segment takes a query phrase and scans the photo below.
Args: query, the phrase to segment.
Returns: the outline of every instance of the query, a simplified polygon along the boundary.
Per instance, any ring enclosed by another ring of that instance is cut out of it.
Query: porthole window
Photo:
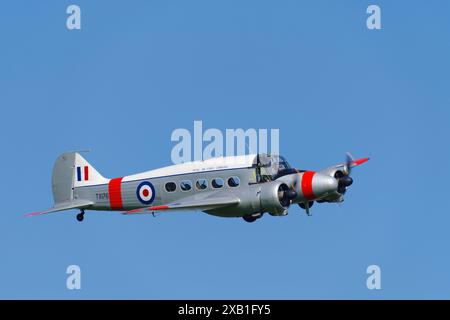
[[[233,187],[238,187],[240,183],[240,179],[236,176],[232,177],[231,176],[228,180],[228,186]]]
[[[165,184],[165,188],[167,192],[174,192],[176,189],[176,184],[173,182],[169,182]]]
[[[199,190],[203,190],[207,188],[207,180],[205,179],[200,179],[196,181],[196,188]]]
[[[180,187],[182,191],[188,191],[192,189],[192,182],[188,180],[183,180],[185,181],[181,181],[180,186]]]
[[[212,180],[211,184],[213,188],[221,188],[224,186],[224,182],[223,179],[220,178],[216,178]]]

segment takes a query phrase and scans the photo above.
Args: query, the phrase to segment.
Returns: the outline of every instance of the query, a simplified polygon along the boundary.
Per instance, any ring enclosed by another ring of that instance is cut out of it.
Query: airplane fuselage
[[[78,153],[68,152],[59,156],[55,163],[52,176],[52,188],[55,205],[47,210],[28,214],[35,215],[80,208],[80,214],[76,216],[79,221],[83,220],[84,210],[119,211],[125,214],[151,213],[162,210],[199,210],[213,215],[225,217],[243,217],[246,221],[251,222],[261,217],[264,212],[278,217],[287,215],[290,205],[297,203],[309,213],[309,209],[313,202],[341,202],[347,187],[353,182],[349,175],[351,168],[364,162],[369,158],[355,160],[348,158],[347,162],[316,172],[292,168],[284,158],[277,155],[257,154],[240,156],[212,158],[204,161],[188,162],[132,175],[110,179],[105,178]]]

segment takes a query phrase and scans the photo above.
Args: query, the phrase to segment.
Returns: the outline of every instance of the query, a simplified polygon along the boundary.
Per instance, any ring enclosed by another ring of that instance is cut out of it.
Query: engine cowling
[[[333,191],[328,193],[326,196],[321,198],[320,202],[343,202],[343,194],[340,190],[340,181],[345,186],[351,185],[352,179],[344,174],[343,168],[336,167],[332,167],[320,171],[319,173],[323,175],[327,176],[333,179],[334,181],[332,184],[330,179],[327,184],[323,184],[323,185]]]
[[[285,183],[278,181],[271,181],[273,182],[268,182],[261,185],[260,202],[261,212],[267,212],[272,215],[287,215],[287,210],[291,202],[288,195],[289,187]]]

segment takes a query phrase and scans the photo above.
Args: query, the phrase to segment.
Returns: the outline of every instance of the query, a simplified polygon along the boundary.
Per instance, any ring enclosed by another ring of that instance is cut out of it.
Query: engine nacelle
[[[341,167],[332,167],[318,171],[322,174],[324,174],[334,178],[336,178],[343,175],[343,168]]]
[[[278,181],[274,181],[261,184],[260,199],[260,212],[267,212],[272,215],[287,215],[287,210],[290,204],[290,200],[286,198],[285,193],[289,188],[285,183]]]
[[[336,179],[336,182],[337,180],[345,175],[344,170],[342,167],[331,167],[320,171],[320,173]],[[326,197],[321,198],[321,202],[342,202],[343,200],[343,194],[339,193],[336,187],[336,191],[330,193],[326,195]]]
[[[293,197],[292,191],[284,181],[272,181],[263,183],[250,185],[248,191],[238,193],[237,190],[230,190],[230,192],[236,192],[235,196],[239,197],[240,201],[236,206],[207,210],[205,212],[212,215],[226,217],[238,217],[256,215],[266,212],[275,216],[282,216],[287,215],[287,210]]]

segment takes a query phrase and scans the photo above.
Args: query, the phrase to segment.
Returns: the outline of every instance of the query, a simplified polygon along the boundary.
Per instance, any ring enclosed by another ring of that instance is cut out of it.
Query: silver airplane
[[[44,211],[31,213],[26,216],[33,216],[73,209],[80,210],[76,217],[78,221],[83,221],[85,210],[119,211],[126,215],[155,213],[161,211],[198,210],[215,216],[226,217],[241,217],[248,222],[253,222],[267,213],[273,216],[287,216],[290,205],[297,204],[310,216],[310,209],[314,202],[342,202],[347,188],[354,182],[350,176],[352,168],[365,162],[370,158],[354,159],[348,154],[345,162],[319,171],[301,170],[293,168],[282,156],[266,154],[257,154],[229,157],[212,158],[204,161],[187,162],[128,176],[109,179],[104,177],[77,152],[68,152],[59,156],[55,162],[52,175],[53,207]]]

